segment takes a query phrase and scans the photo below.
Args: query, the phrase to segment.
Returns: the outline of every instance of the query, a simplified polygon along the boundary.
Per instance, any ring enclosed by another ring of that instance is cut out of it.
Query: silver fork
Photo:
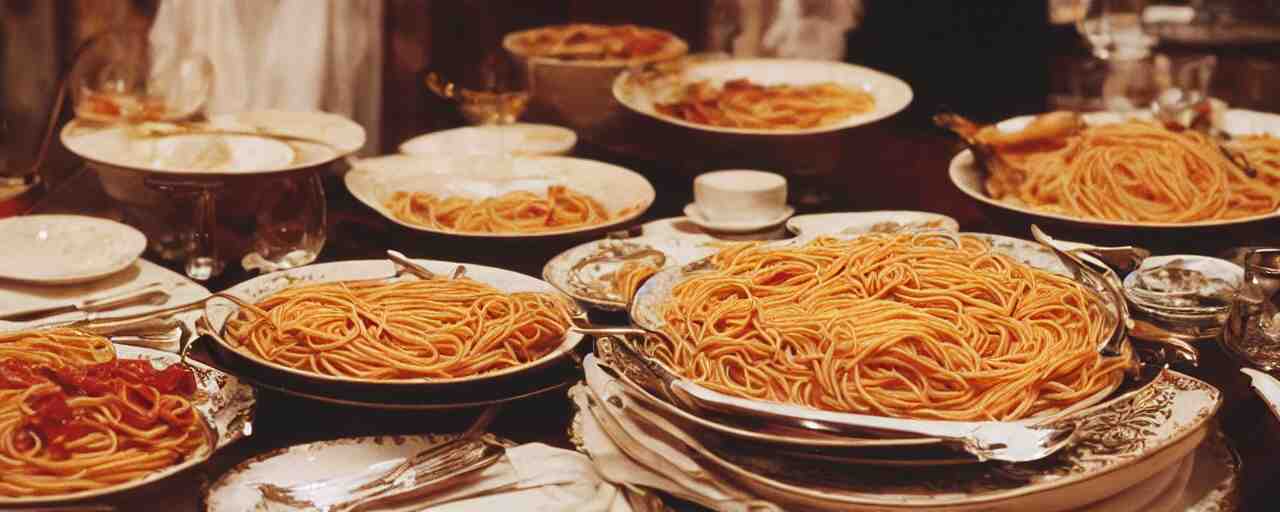
[[[492,440],[486,439],[482,435],[499,411],[499,405],[485,409],[468,430],[455,440],[435,446],[414,455],[389,470],[369,480],[356,480],[348,476],[320,480],[285,486],[266,483],[257,485],[261,496],[260,505],[265,507],[271,503],[276,503],[326,512],[347,512],[371,509],[392,503],[421,497],[434,493],[458,483],[460,477],[477,472],[494,464],[505,455],[505,447]]]

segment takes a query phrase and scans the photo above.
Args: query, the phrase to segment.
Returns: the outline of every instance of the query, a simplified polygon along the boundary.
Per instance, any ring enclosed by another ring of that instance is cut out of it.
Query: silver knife
[[[140,287],[131,289],[114,294],[80,301],[0,316],[0,320],[13,321],[30,321],[68,313],[79,312],[92,313],[106,311],[136,304],[150,304],[155,305],[162,304],[170,298],[169,290],[170,284],[159,282],[155,282]]]

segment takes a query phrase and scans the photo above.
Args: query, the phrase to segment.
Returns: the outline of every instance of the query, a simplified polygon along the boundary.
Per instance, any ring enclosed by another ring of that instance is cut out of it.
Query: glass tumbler
[[[242,268],[266,272],[293,268],[314,262],[326,242],[326,211],[325,196],[320,174],[312,172],[303,175],[265,180],[255,191],[258,198],[253,216],[254,228],[248,250],[241,260]]]
[[[1268,371],[1280,369],[1280,249],[1272,248],[1251,249],[1244,258],[1245,273],[1243,282],[1232,303],[1231,310],[1221,340],[1226,348],[1243,358],[1252,365]]]

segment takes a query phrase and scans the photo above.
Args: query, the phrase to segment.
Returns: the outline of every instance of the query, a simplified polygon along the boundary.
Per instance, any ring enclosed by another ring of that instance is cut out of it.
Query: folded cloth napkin
[[[614,484],[659,489],[673,496],[722,512],[777,511],[781,508],[737,488],[719,475],[707,470],[698,462],[686,454],[688,448],[670,431],[664,432],[639,423],[606,405],[609,400],[626,402],[630,400],[623,392],[623,385],[603,371],[594,356],[588,356],[583,363],[587,382],[574,387],[569,393],[580,410],[580,427],[584,445],[602,477]]]

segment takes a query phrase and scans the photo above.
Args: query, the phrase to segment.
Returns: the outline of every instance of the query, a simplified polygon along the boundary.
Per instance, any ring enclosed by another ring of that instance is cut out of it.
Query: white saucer
[[[400,152],[406,154],[464,153],[499,154],[505,153],[530,156],[552,156],[568,154],[577,143],[577,135],[573,130],[555,125],[517,123],[509,125],[472,126],[440,131],[420,135],[401,144]]]
[[[746,233],[760,231],[783,224],[796,212],[792,206],[786,206],[779,216],[766,221],[733,221],[729,222],[708,220],[702,214],[696,203],[689,203],[684,208],[683,212],[691,222],[708,231],[730,233]]]
[[[0,278],[39,284],[65,284],[85,282],[104,278],[130,267],[147,248],[146,236],[133,227],[114,221],[93,217],[73,215],[29,215],[0,220],[0,247],[9,248],[0,252]]]

